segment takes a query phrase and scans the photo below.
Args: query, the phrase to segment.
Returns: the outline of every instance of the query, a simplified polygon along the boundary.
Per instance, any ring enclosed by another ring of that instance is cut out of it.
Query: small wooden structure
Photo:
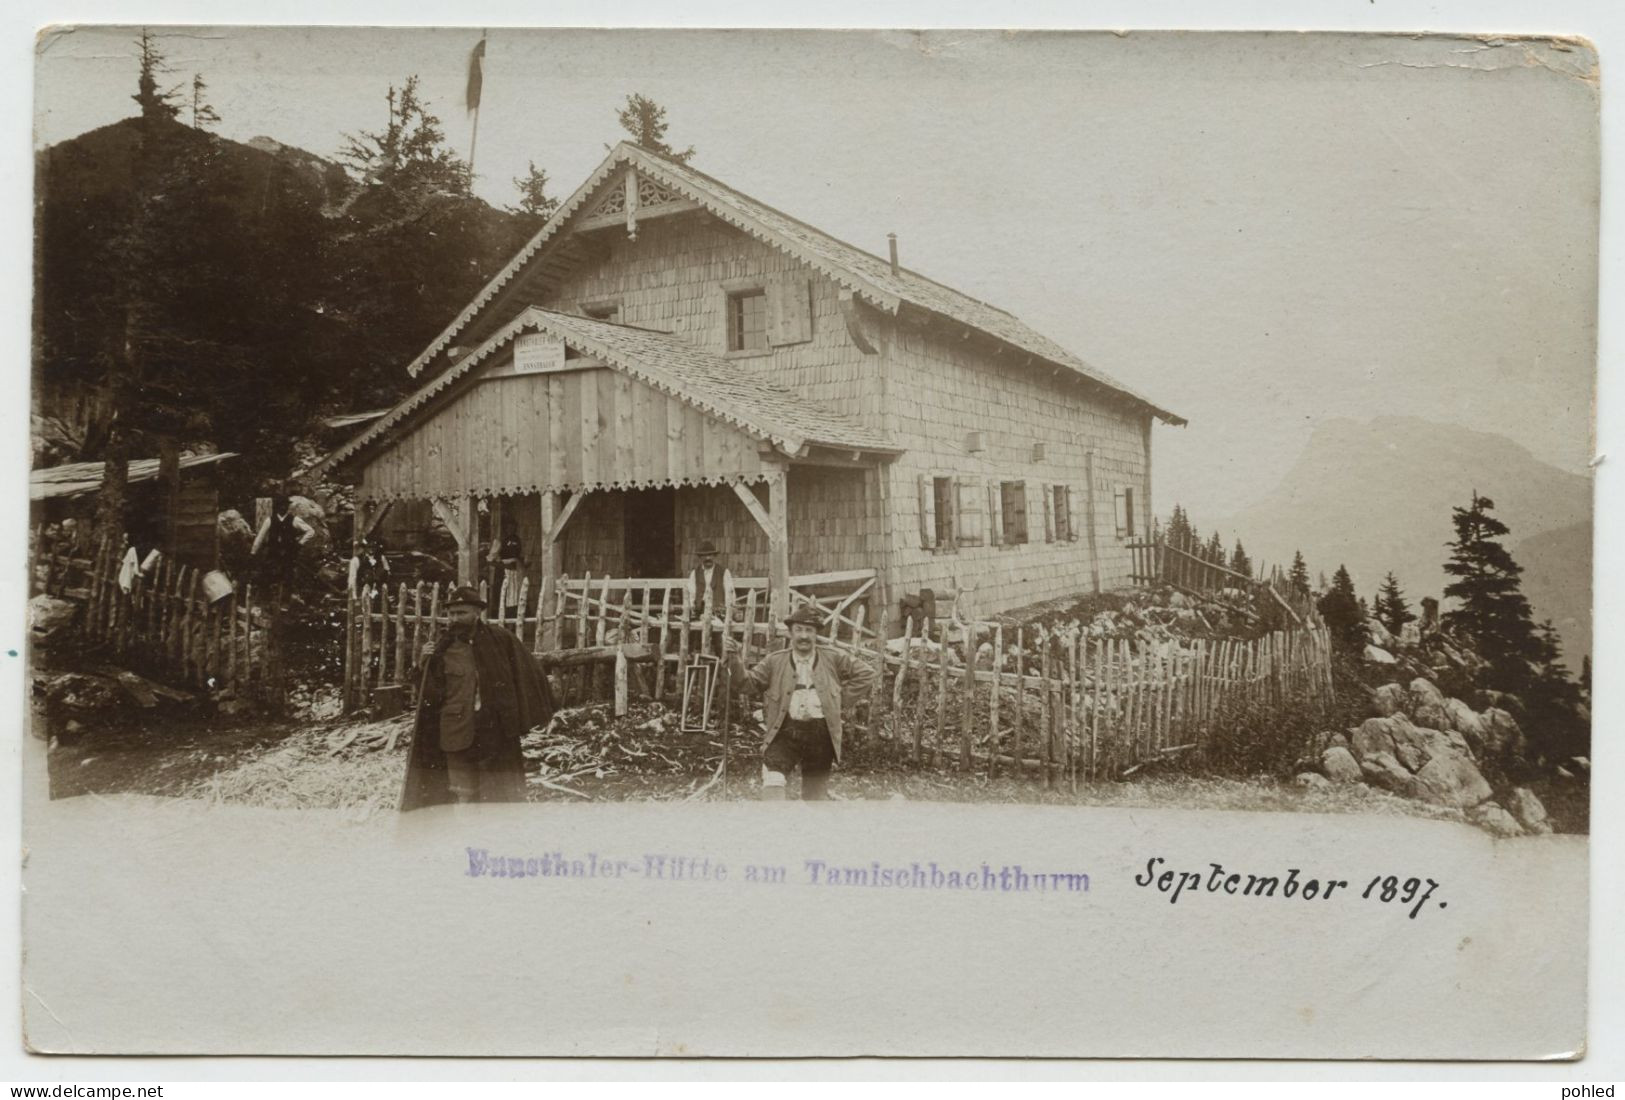
[[[155,533],[167,554],[194,568],[211,569],[217,565],[218,475],[219,464],[237,457],[233,452],[182,457],[179,461],[180,485],[175,501],[166,501],[159,483],[159,459],[131,460],[128,465],[127,509],[133,516],[149,516],[157,526]],[[70,464],[33,470],[30,475],[30,499],[34,523],[58,523],[71,518],[78,522],[80,547],[87,557],[102,534],[122,546],[126,532],[91,532],[97,495],[102,487],[104,463],[99,461]]]

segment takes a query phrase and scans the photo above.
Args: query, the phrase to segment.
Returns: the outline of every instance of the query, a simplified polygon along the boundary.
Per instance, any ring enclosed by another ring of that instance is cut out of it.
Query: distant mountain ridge
[[[1442,568],[1452,538],[1451,507],[1467,505],[1474,490],[1495,502],[1494,514],[1511,528],[1506,543],[1524,570],[1524,588],[1538,619],[1551,618],[1563,637],[1565,658],[1577,672],[1581,656],[1590,652],[1592,480],[1541,461],[1523,447],[1502,436],[1409,416],[1382,416],[1366,422],[1338,418],[1319,425],[1293,467],[1265,498],[1219,523],[1220,529],[1243,541],[1254,561],[1288,564],[1297,549],[1304,554],[1312,575],[1346,564],[1360,593],[1371,600],[1385,573],[1392,569],[1413,604],[1423,596],[1440,596],[1448,579]],[[1193,507],[1193,519],[1206,530],[1210,527]]]

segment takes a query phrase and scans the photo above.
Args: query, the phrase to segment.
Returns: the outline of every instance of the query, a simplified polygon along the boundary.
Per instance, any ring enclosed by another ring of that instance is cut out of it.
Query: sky
[[[621,136],[614,109],[633,91],[667,106],[673,144],[698,147],[694,166],[839,237],[881,254],[895,231],[904,265],[1003,308],[1191,423],[1156,432],[1154,498],[1160,511],[1182,500],[1200,525],[1214,523],[1274,487],[1321,419],[1402,413],[1504,434],[1560,468],[1583,472],[1590,457],[1595,354],[1598,175],[1596,60],[1587,49],[1447,38],[1288,34],[489,30],[475,191],[497,205],[517,201],[511,180],[534,160],[567,196]],[[455,150],[467,157],[472,121],[462,103],[468,56],[480,30],[238,28],[158,30],[177,84],[201,71],[227,138],[266,136],[331,157],[348,133],[383,125],[386,87],[416,73]],[[132,113],[134,30],[85,29],[41,36],[36,74],[36,148]]]

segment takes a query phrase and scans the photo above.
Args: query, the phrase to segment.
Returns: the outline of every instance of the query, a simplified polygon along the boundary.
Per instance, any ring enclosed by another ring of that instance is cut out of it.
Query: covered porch
[[[454,548],[456,581],[484,588],[490,618],[508,623],[547,664],[569,652],[661,636],[659,674],[711,635],[679,624],[714,620],[754,637],[781,620],[799,599],[819,600],[837,630],[856,640],[871,632],[884,585],[890,509],[885,505],[886,465],[897,452],[877,432],[798,395],[753,368],[658,333],[532,309],[328,459],[355,482],[355,539],[379,542],[386,551],[431,527]],[[438,622],[445,585],[383,582],[353,600],[347,660],[360,697],[374,684],[404,680],[427,623]],[[692,606],[685,584],[706,541],[735,580],[733,607]]]

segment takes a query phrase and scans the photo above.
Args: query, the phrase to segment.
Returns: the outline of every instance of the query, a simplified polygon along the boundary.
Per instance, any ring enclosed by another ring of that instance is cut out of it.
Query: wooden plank
[[[788,612],[790,586],[788,562],[788,515],[787,472],[781,466],[769,475],[769,515],[773,529],[769,541],[770,616],[775,623],[782,621]]]
[[[602,425],[599,408],[599,395],[598,382],[595,376],[598,372],[584,372],[576,376],[580,402],[579,409],[579,461],[581,465],[580,481],[582,485],[588,487],[598,484],[607,474],[599,468],[599,447]]]
[[[992,651],[992,666],[993,682],[991,686],[989,717],[989,760],[988,771],[990,779],[996,774],[999,739],[999,715],[1002,690],[1003,636],[1003,625],[999,624],[994,627],[994,637]]]
[[[903,717],[902,694],[912,660],[914,618],[910,617],[905,620],[905,629],[902,636],[902,654],[901,663],[893,684],[891,713],[892,712],[891,734],[894,741],[901,731],[900,727]]]
[[[1094,677],[1091,694],[1090,730],[1086,777],[1092,783],[1098,775],[1099,739],[1105,693],[1105,680],[1108,673],[1107,665],[1108,649],[1105,638],[1093,642]]]
[[[881,607],[876,628],[873,634],[873,643],[876,665],[876,675],[865,701],[865,737],[872,737],[876,731],[877,719],[883,718],[887,696],[884,680],[887,667],[886,656],[887,628],[887,608]]]
[[[1038,749],[1038,756],[1045,765],[1043,780],[1045,788],[1052,786],[1052,776],[1047,766],[1054,763],[1055,720],[1052,675],[1052,660],[1050,638],[1044,634],[1040,634],[1041,658],[1040,662],[1042,686],[1040,698],[1039,723],[1038,729],[1042,742]]]
[[[950,652],[946,628],[943,633],[939,652],[939,678],[935,726],[932,749],[932,758],[933,766],[941,766],[942,742],[946,732],[946,703],[949,678],[949,662]]]
[[[681,618],[678,628],[678,666],[672,690],[680,695],[683,691],[689,663],[690,633],[690,623],[692,612],[686,588],[678,590],[681,600]]]
[[[665,699],[665,684],[666,656],[668,647],[671,587],[663,587],[660,614],[657,650],[660,656],[656,667],[655,695],[657,699]],[[747,633],[746,644],[749,645],[749,637]]]
[[[404,580],[398,586],[396,609],[395,634],[395,683],[410,683],[412,679],[409,672],[411,666],[408,657],[407,600],[407,590]]]
[[[1019,762],[1023,757],[1024,711],[1024,688],[1026,656],[1025,637],[1025,627],[1017,627],[1015,639],[1015,658],[1016,662],[1013,699],[1011,714],[1012,735],[1010,756],[1015,763],[1013,769],[1016,775],[1022,774]]]
[[[361,691],[360,705],[365,706],[370,698],[371,690],[375,683],[372,662],[374,654],[372,603],[377,594],[374,589],[368,588],[363,591],[362,598],[363,609],[360,663],[361,675],[360,679]]]

